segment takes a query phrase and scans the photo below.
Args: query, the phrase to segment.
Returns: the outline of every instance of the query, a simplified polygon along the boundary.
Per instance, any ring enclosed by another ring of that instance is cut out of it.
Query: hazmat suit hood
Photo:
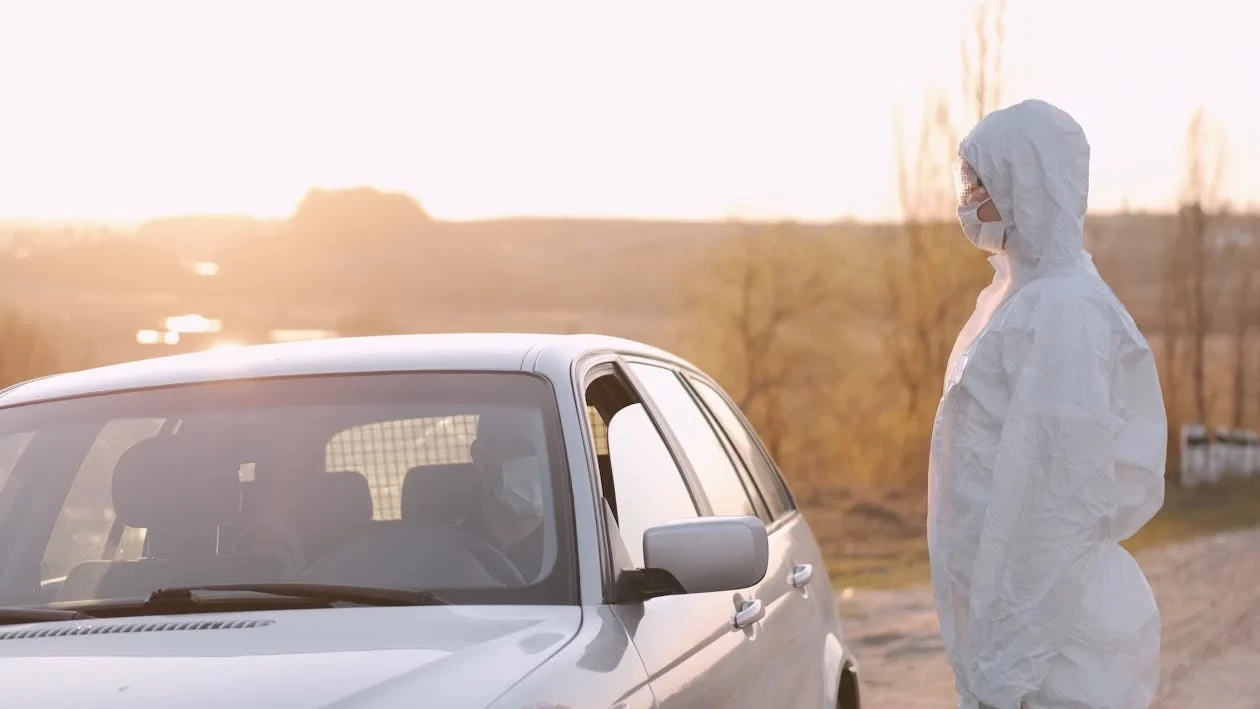
[[[1024,274],[1073,267],[1088,259],[1083,243],[1084,225],[1088,199],[1090,146],[1080,125],[1067,113],[1043,100],[1028,100],[991,113],[966,136],[960,146],[960,154],[973,168],[988,192],[1003,221],[1007,237],[1006,252]]]
[[[979,298],[950,355],[931,442],[928,535],[934,593],[943,638],[963,708],[1026,709],[1148,709],[1155,694],[1159,672],[1160,617],[1150,587],[1135,560],[1119,544],[1149,521],[1163,503],[1167,425],[1159,382],[1149,344],[1094,267],[1082,243],[1088,198],[1089,146],[1081,127],[1065,112],[1043,101],[1026,101],[990,114],[961,142],[960,151],[988,191],[1003,222],[1007,247],[991,259],[998,273]]]

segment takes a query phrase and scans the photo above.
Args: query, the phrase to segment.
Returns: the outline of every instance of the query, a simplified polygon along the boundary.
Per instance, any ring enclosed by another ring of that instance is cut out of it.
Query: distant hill
[[[73,330],[104,360],[139,356],[134,337],[136,329],[157,327],[167,315],[191,312],[222,320],[229,339],[255,341],[272,328],[335,328],[342,325],[399,331],[493,330],[604,331],[670,346],[678,335],[678,283],[707,272],[710,255],[735,233],[770,226],[762,223],[530,218],[461,222],[436,221],[411,197],[364,188],[311,191],[289,219],[255,219],[247,216],[200,215],[154,219],[128,231],[83,224],[41,230],[31,224],[0,226],[0,239],[16,245],[0,254],[0,302]],[[1177,227],[1172,215],[1090,215],[1087,239],[1101,271],[1141,322],[1156,312],[1164,237]],[[848,223],[804,225],[800,229],[819,238],[858,238],[852,258],[877,260],[876,249],[897,230],[894,225]],[[197,276],[193,262],[216,261],[217,275]]]
[[[388,244],[399,240],[423,237],[433,221],[414,198],[402,193],[384,192],[368,187],[350,189],[334,190],[313,189],[306,195],[289,221],[289,228],[302,243],[327,248],[356,244],[363,246]]]

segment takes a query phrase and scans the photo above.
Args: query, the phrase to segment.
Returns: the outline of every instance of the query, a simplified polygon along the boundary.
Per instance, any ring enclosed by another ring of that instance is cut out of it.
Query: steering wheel
[[[291,533],[280,525],[263,521],[257,521],[250,524],[245,528],[232,547],[232,553],[269,552],[281,555],[290,574],[298,574],[304,567],[303,550],[295,534]]]
[[[457,535],[459,541],[467,550],[485,569],[496,580],[508,587],[518,587],[526,585],[526,581],[520,571],[504,553],[477,535],[455,527],[447,527]]]
[[[320,582],[346,583],[347,578],[376,578],[371,583],[395,584],[400,583],[423,587],[429,582],[424,578],[399,580],[396,575],[378,567],[397,556],[396,563],[388,568],[398,571],[398,562],[409,569],[419,562],[420,557],[408,558],[406,550],[416,551],[418,547],[441,550],[456,549],[493,581],[505,587],[520,587],[526,585],[523,576],[509,558],[485,540],[464,530],[442,525],[399,521],[384,527],[378,527],[344,542],[325,553],[302,573],[302,579]]]

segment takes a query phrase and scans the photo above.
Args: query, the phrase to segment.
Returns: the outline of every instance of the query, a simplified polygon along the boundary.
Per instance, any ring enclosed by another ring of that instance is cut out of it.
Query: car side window
[[[705,381],[689,376],[690,381],[706,406],[711,411],[726,433],[743,462],[752,475],[772,517],[778,519],[794,508],[791,497],[773,462],[769,459],[750,428],[722,394]]]
[[[697,509],[671,451],[642,404],[618,375],[608,375],[595,380],[588,388],[587,395],[593,430],[601,434],[606,426],[607,456],[597,454],[604,498],[613,513],[621,541],[636,569],[643,566],[642,537],[647,528],[672,520],[697,517]]]
[[[715,515],[743,515],[758,516],[752,500],[758,495],[749,482],[746,486],[714,427],[674,371],[659,366],[635,363],[629,366],[661,413],[677,439],[710,503]]]

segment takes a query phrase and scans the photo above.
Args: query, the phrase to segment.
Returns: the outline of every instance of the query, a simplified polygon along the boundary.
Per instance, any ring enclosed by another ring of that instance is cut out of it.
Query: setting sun
[[[386,2],[334,5],[295,2],[189,4],[147,1],[102,3],[52,0],[5,4],[0,11],[0,156],[0,217],[144,219],[162,215],[215,212],[287,217],[308,188],[368,185],[413,194],[436,218],[467,219],[511,215],[592,215],[678,218],[896,216],[893,115],[901,105],[913,116],[926,88],[956,85],[957,33],[967,17],[963,0],[811,1],[754,4],[715,2],[608,4],[583,2],[491,3]],[[1046,2],[1011,0],[1005,101],[1039,95],[1064,106],[1081,120],[1094,146],[1094,208],[1168,206],[1177,194],[1177,176],[1150,168],[1179,159],[1185,123],[1198,106],[1223,119],[1234,164],[1260,164],[1260,105],[1252,101],[1246,68],[1260,66],[1248,6],[1224,1],[1162,5],[1130,0]],[[1238,203],[1260,202],[1260,186],[1253,172],[1231,181],[1231,196]]]

